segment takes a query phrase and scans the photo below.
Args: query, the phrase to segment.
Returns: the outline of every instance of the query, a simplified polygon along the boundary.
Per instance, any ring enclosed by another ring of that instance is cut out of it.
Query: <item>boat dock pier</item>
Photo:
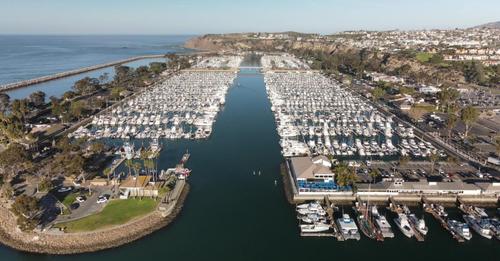
[[[418,229],[416,224],[412,222],[409,222],[410,225],[414,233],[414,235],[417,241],[419,242],[423,242],[425,240],[424,236]]]
[[[401,214],[404,213],[404,210],[400,204],[396,202],[392,196],[390,197],[389,198],[389,204],[388,209],[397,214]]]
[[[403,205],[398,202],[392,197],[389,198],[390,204],[388,208],[388,209],[397,214],[402,214],[409,215],[411,214],[409,208],[405,205]],[[421,233],[414,222],[409,222],[411,228],[415,237],[418,242],[423,242],[425,239],[424,235]]]
[[[385,241],[381,231],[376,227],[373,221],[369,208],[370,207],[368,203],[364,203],[358,196],[357,200],[353,209],[357,215],[358,223],[360,230],[369,238],[374,239],[378,241]]]
[[[44,76],[32,79],[11,83],[0,85],[0,92],[11,90],[50,81],[59,79],[92,71],[101,69],[126,63],[144,59],[161,58],[166,55],[145,55],[143,56],[138,56],[125,59],[108,63],[90,66],[64,72],[58,73],[52,75]]]
[[[458,234],[452,231],[444,217],[438,213],[438,211],[433,207],[433,204],[428,201],[426,197],[422,197],[423,205],[424,203],[424,208],[425,212],[429,213],[437,220],[438,220],[442,227],[449,231],[452,236],[460,243],[465,242],[464,238]]]
[[[110,172],[110,174],[115,172],[115,171],[126,159],[126,157],[122,157],[120,158],[115,160],[110,168],[109,174]]]
[[[329,200],[328,196],[325,196],[325,203],[327,207],[327,209],[326,211],[328,215],[328,217],[331,223],[331,228],[333,231],[332,235],[338,240],[336,241],[345,241],[345,239],[340,231],[340,230],[335,221],[334,214],[336,206]]]

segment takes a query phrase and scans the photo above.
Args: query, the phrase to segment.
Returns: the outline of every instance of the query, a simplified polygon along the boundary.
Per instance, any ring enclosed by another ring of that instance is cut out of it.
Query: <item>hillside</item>
[[[480,25],[479,25],[472,28],[479,28],[496,29],[500,29],[500,21],[496,21],[498,22],[493,22]]]

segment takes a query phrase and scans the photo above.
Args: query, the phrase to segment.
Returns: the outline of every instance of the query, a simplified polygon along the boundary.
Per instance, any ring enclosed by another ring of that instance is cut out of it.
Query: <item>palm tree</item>
[[[497,156],[499,156],[500,158],[500,136],[496,136],[495,139],[495,150],[497,154]]]
[[[448,134],[448,140],[450,140],[453,129],[456,125],[458,121],[458,117],[453,113],[450,113],[446,121],[446,126]]]
[[[142,166],[142,164],[138,162],[134,162],[136,163],[132,164],[132,168],[134,169],[136,176],[139,176],[139,172]]]
[[[464,136],[467,137],[471,126],[477,120],[479,116],[479,113],[476,108],[475,108],[471,106],[468,106],[462,110],[461,113],[460,117],[462,121],[463,121],[465,125],[465,129]]]
[[[103,171],[104,175],[106,175],[108,180],[109,181],[111,173],[111,168],[107,167],[109,168],[105,168]]]
[[[402,156],[399,159],[399,165],[402,166],[406,165],[410,160],[410,157],[406,155]]]
[[[435,164],[439,159],[439,155],[435,153],[431,153],[429,157],[429,159],[431,162],[431,173],[429,174],[433,175],[434,171]]]
[[[131,174],[131,169],[133,165],[133,163],[131,159],[127,159],[125,163],[128,168],[129,172],[129,177]]]
[[[347,187],[345,186],[353,185],[357,180],[358,179],[355,172],[353,168],[344,163],[339,163],[334,169],[335,174],[336,172],[336,180],[338,185],[342,187]]]
[[[376,169],[371,169],[369,173],[369,175],[371,178],[373,183],[375,183],[376,179],[380,176],[380,172]]]

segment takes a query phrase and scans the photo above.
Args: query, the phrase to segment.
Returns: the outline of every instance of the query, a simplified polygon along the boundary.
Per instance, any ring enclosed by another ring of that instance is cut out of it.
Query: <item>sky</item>
[[[193,34],[243,32],[269,32],[288,31],[311,32],[326,34],[347,30],[382,30],[444,29],[463,28],[500,20],[500,0],[350,0],[174,0],[0,0],[0,34]]]

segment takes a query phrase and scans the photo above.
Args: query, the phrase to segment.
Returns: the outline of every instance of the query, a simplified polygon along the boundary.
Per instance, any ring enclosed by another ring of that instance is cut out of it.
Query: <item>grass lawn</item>
[[[67,195],[66,195],[62,201],[61,201],[67,208],[71,207],[69,206],[76,201],[76,196],[77,198],[79,194],[77,193],[71,193]]]
[[[412,118],[416,120],[422,118],[422,116],[428,113],[436,111],[435,106],[430,104],[415,104],[410,110],[408,113],[408,115]]]
[[[55,226],[61,228],[65,227],[67,232],[75,232],[92,231],[110,226],[123,224],[137,217],[139,217],[151,212],[156,208],[157,202],[152,199],[127,199],[125,200],[116,200],[110,201],[104,209],[99,213],[74,221],[59,224]]]
[[[419,61],[423,63],[425,63],[429,61],[433,56],[433,54],[424,52],[419,52],[418,54],[417,52],[416,59]]]

